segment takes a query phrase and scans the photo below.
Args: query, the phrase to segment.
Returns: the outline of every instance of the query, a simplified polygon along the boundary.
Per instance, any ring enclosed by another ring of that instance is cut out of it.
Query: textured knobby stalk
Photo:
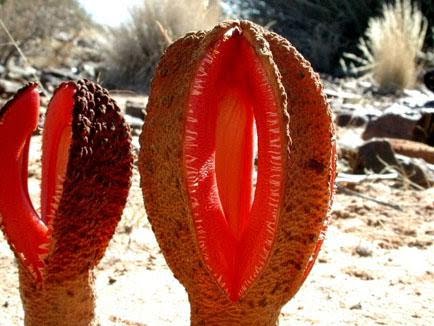
[[[189,297],[191,313],[191,325],[195,326],[204,325],[248,326],[253,325],[261,326],[276,325],[279,317],[281,306],[270,306],[265,302],[248,302],[246,301],[235,304],[230,304],[225,303],[217,304],[208,300],[204,297]]]
[[[25,325],[63,326],[86,325],[92,326],[97,325],[95,314],[95,305],[94,278],[93,271],[89,270],[71,279],[45,279],[43,284],[35,283],[33,276],[27,272],[25,267],[19,265],[20,292],[25,314],[24,319]]]
[[[93,269],[101,259],[119,221],[127,198],[132,171],[131,137],[128,128],[116,104],[102,87],[86,80],[61,84],[53,96],[48,107],[44,126],[42,154],[41,214],[34,209],[27,190],[27,164],[30,138],[38,123],[39,99],[35,84],[31,84],[22,89],[0,111],[0,180],[0,225],[18,261],[20,278],[20,291],[25,314],[25,326],[53,325],[76,326],[92,325],[96,323],[94,313],[95,301]]]
[[[335,172],[335,143],[331,112],[318,77],[312,70],[310,65],[287,40],[248,21],[231,21],[220,24],[210,31],[191,33],[172,44],[161,59],[152,84],[147,110],[147,116],[140,139],[141,146],[139,167],[146,210],[163,253],[176,278],[184,285],[189,295],[192,325],[275,325],[282,306],[293,297],[309,274],[323,241],[333,192]],[[257,164],[257,178],[254,172]]]

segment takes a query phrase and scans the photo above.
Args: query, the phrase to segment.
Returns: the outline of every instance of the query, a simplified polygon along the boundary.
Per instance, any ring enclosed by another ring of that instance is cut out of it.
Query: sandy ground
[[[369,181],[350,187],[353,191],[401,206],[402,211],[338,191],[334,202],[331,225],[324,245],[313,271],[297,295],[282,309],[279,325],[434,325],[434,202],[434,189],[419,191],[398,187],[394,181]],[[102,326],[121,325],[189,325],[189,306],[185,290],[173,277],[164,260],[146,218],[139,186],[139,176],[135,169],[133,185],[123,218],[107,251],[97,270],[97,312]],[[0,326],[22,325],[23,313],[18,291],[17,272],[13,256],[2,235],[0,235]],[[38,203],[40,166],[40,137],[33,137],[29,187],[33,201]]]

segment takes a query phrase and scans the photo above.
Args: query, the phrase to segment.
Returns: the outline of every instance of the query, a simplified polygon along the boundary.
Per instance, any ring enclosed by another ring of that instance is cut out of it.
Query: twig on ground
[[[390,207],[399,211],[403,211],[402,207],[398,205],[390,203],[385,201],[379,200],[375,198],[361,194],[356,191],[351,190],[340,185],[337,185],[337,189],[342,192],[347,194],[352,195],[371,201],[381,205]]]

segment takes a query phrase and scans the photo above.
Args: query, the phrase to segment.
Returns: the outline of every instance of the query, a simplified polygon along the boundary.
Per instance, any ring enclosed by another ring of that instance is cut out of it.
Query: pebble
[[[410,117],[405,115],[392,113],[387,113],[376,119],[371,121],[367,124],[366,128],[361,137],[366,140],[379,137],[397,138],[410,140],[413,139],[413,131],[415,127],[417,122],[420,118],[420,115],[414,117]]]
[[[353,305],[348,309],[352,310],[361,310],[362,308],[362,307],[361,303],[357,303],[357,304]]]
[[[386,140],[379,140],[375,140],[369,141],[360,147],[358,149],[357,155],[355,160],[353,163],[353,173],[364,173],[367,171],[371,171],[375,173],[379,173],[390,172],[390,167],[399,167],[399,164],[396,158],[393,150],[390,143]]]
[[[355,253],[361,257],[371,257],[373,254],[373,248],[371,244],[359,244],[355,249]]]
[[[132,117],[137,118],[143,120],[145,119],[145,115],[146,105],[148,103],[142,102],[130,101],[126,101],[125,106],[125,113],[131,116]]]

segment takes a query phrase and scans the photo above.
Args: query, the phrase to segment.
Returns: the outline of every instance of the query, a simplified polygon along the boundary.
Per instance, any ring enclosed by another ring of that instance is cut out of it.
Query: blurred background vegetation
[[[53,41],[60,40],[77,35],[92,22],[86,12],[78,4],[75,0],[1,0],[0,5],[0,17],[3,27],[0,31],[0,63],[3,65],[8,65],[10,60],[15,59],[19,56],[18,48],[28,55],[36,54],[40,56],[44,55],[48,52],[59,51]]]
[[[342,73],[339,62],[345,52],[358,52],[358,41],[364,34],[368,26],[368,22],[372,18],[381,16],[384,4],[396,3],[394,0],[293,0],[269,0],[265,1],[245,0],[227,0],[228,4],[233,8],[236,15],[246,18],[267,26],[272,30],[288,38],[313,65],[318,71],[333,74],[338,74]],[[430,25],[426,46],[433,46],[434,1],[430,0],[418,0],[412,2],[420,7]]]
[[[401,54],[392,59],[398,62],[393,69],[414,69],[398,85],[391,86],[390,91],[412,86],[420,68],[434,66],[434,1],[430,0],[276,0],[259,1],[253,0],[186,0],[180,1],[158,0],[144,0],[143,5],[131,10],[130,19],[117,27],[100,26],[94,22],[76,0],[0,0],[0,17],[2,25],[0,32],[0,64],[6,67],[13,62],[22,61],[23,54],[29,58],[32,65],[40,68],[47,65],[64,66],[71,55],[77,55],[76,46],[90,41],[96,49],[86,60],[95,60],[97,78],[111,88],[130,89],[147,92],[159,57],[170,43],[190,31],[210,28],[225,18],[249,19],[286,37],[309,60],[317,71],[337,77],[371,74],[381,83],[380,72],[372,69],[384,62],[389,51],[397,51]],[[388,41],[381,32],[393,30],[392,40],[400,33],[402,40],[412,38],[416,40],[408,43],[404,42],[398,50],[392,50],[393,41]],[[391,77],[383,78],[387,84]],[[404,51],[413,51],[409,55]],[[401,64],[405,61],[413,64]]]

